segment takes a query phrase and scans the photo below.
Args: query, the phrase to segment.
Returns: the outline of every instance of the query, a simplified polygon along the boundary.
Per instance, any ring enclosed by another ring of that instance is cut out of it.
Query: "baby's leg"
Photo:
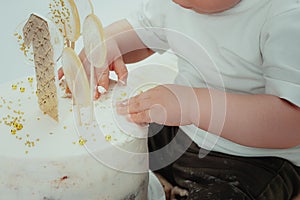
[[[294,198],[292,199],[295,200],[300,200],[300,194]]]
[[[172,184],[167,181],[164,177],[157,173],[155,173],[155,174],[159,180],[162,185],[163,186],[166,197],[167,200],[175,200],[177,196],[182,197],[188,196],[188,191],[177,186],[174,187]]]
[[[177,184],[189,190],[189,200],[199,199],[204,200],[214,199],[215,200],[225,200],[229,199],[236,200],[263,200],[267,199],[278,200],[298,200],[299,196],[294,199],[292,198],[300,192],[300,174],[297,167],[284,159],[273,157],[244,157],[234,156],[216,152],[208,152],[207,156],[200,159],[196,154],[195,150],[193,154],[193,149],[190,149],[172,165],[173,174]]]
[[[300,168],[283,159],[275,157],[240,157],[211,151],[207,151],[205,157],[199,159],[199,148],[195,143],[191,143],[186,135],[177,127],[163,127],[158,134],[149,139],[149,148],[150,152],[161,152],[160,149],[167,147],[165,152],[156,156],[149,155],[150,169],[155,172],[164,161],[169,160],[173,161],[166,166],[159,169],[158,171],[169,183],[162,181],[167,190],[167,194],[171,196],[170,191],[174,193],[178,191],[172,189],[176,186],[181,188],[185,188],[188,192],[187,200],[208,200],[212,199],[217,200],[263,200],[268,199],[277,200],[300,200],[298,195],[295,199],[294,196],[300,193]],[[177,152],[183,152],[179,158],[173,159]],[[189,148],[185,149],[186,143],[190,143]],[[154,133],[150,126],[150,135]],[[157,125],[154,130],[157,131]]]

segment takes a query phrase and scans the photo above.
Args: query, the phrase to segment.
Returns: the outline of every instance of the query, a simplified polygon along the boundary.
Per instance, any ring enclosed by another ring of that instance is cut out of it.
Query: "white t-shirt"
[[[178,67],[179,72],[175,82],[182,85],[189,85],[195,87],[210,87],[229,92],[244,94],[270,94],[278,96],[287,100],[300,107],[300,0],[243,0],[233,8],[224,12],[210,15],[201,14],[183,8],[169,0],[148,0],[143,2],[141,9],[128,18],[129,23],[136,29],[140,38],[147,46],[160,53],[170,49],[179,56]],[[300,166],[300,146],[289,149],[267,149],[246,147],[232,142],[191,125],[180,127],[201,147],[207,149],[240,156],[276,156],[285,158]]]

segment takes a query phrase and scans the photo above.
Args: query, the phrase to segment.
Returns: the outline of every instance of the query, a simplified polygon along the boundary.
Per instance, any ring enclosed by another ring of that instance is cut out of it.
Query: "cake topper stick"
[[[85,19],[83,25],[83,29],[82,33],[84,46],[85,53],[87,56],[87,58],[91,65],[90,72],[90,85],[94,85],[94,67],[99,68],[103,68],[105,67],[106,57],[106,47],[104,41],[105,38],[103,28],[101,22],[97,16],[93,14],[89,14]],[[91,89],[90,94],[92,99],[93,99],[94,91],[94,87],[89,88]],[[93,119],[94,115],[90,117]],[[93,112],[90,113],[93,115]]]
[[[37,93],[39,106],[42,111],[57,121],[58,121],[58,102],[56,89],[55,78],[55,72],[54,68],[55,64],[53,47],[51,43],[51,40],[48,22],[44,19],[34,14],[32,14],[29,18],[23,29],[23,32],[25,45],[29,46],[32,44],[33,48],[35,69],[36,73],[37,87]]]
[[[91,107],[92,104],[93,106],[92,100],[91,100],[89,95],[90,87],[88,81],[88,79],[85,73],[84,67],[82,65],[81,61],[74,50],[70,47],[66,47],[63,51],[62,60],[63,68],[65,75],[66,81],[69,86],[72,93],[73,99],[73,101],[77,109],[77,117],[79,121],[79,124],[83,124],[82,123],[80,112],[81,107]]]

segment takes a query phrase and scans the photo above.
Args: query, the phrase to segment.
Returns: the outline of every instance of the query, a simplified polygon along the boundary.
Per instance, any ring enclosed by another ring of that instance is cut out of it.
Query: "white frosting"
[[[122,116],[116,116],[114,106],[115,102],[127,98],[132,92],[126,93],[129,87],[116,87],[113,92],[112,89],[98,101],[95,102],[95,120],[91,123],[87,124],[90,114],[88,109],[81,109],[81,115],[83,126],[76,125],[76,108],[73,108],[71,99],[59,98],[59,123],[42,113],[38,107],[37,98],[35,92],[35,82],[31,83],[25,78],[18,81],[11,82],[0,86],[1,93],[0,98],[0,167],[2,171],[0,175],[0,195],[1,199],[70,199],[109,199],[116,200],[129,198],[129,194],[137,197],[135,199],[146,199],[148,179],[147,167],[147,140],[143,137],[147,135],[147,128],[140,127],[129,123]],[[21,130],[17,130],[13,125],[8,125],[16,118],[20,119],[16,124],[23,124]],[[80,139],[86,140],[85,146],[80,145]],[[13,90],[11,85],[17,85],[17,89]],[[21,87],[25,87],[25,92],[20,92]],[[11,134],[11,130],[16,130],[16,135]]]

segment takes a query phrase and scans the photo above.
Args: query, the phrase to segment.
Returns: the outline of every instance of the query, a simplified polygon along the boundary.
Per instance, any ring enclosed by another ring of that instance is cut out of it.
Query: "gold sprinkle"
[[[38,142],[41,140],[38,138],[35,140]]]
[[[17,124],[16,128],[18,129],[16,130],[19,130],[23,129],[23,125],[21,124]]]
[[[128,95],[126,94],[128,93],[124,92],[120,95],[124,97]]]
[[[84,144],[88,141],[87,140],[82,138],[81,136],[78,142],[80,144],[78,145],[84,146],[82,145],[86,145]]]
[[[26,137],[29,137],[31,135],[27,134],[26,133]]]
[[[14,90],[15,90],[19,87],[17,85],[13,85],[10,87]]]
[[[25,154],[28,154],[28,151],[25,151]]]
[[[16,134],[16,130],[14,129],[12,129],[11,132],[12,135],[15,135]]]
[[[40,117],[37,117],[37,120],[40,120]]]
[[[32,77],[28,77],[28,82],[31,83],[33,82],[33,78]]]
[[[25,92],[25,88],[24,87],[20,87],[20,92],[23,92],[21,93]]]
[[[67,129],[67,127],[65,126],[62,128]]]
[[[105,138],[105,140],[109,142],[109,140],[110,142],[112,138],[111,135],[106,135]]]

